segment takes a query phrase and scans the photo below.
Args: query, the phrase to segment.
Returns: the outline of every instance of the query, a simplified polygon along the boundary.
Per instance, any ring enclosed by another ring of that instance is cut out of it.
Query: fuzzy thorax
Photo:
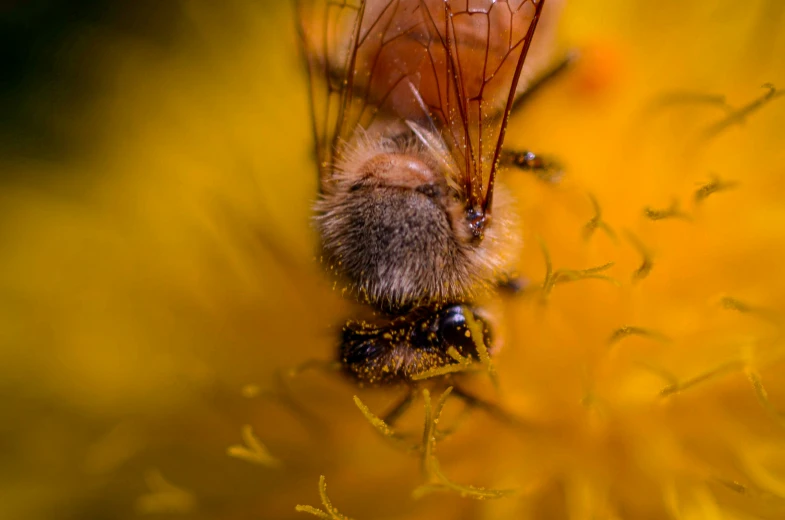
[[[482,241],[473,240],[468,227],[465,198],[457,180],[457,171],[446,148],[413,138],[370,138],[364,134],[345,149],[336,165],[333,177],[326,181],[321,199],[314,206],[324,262],[356,299],[386,310],[429,304],[468,302],[489,289],[501,278],[508,274],[521,242],[518,222],[507,191],[501,186],[497,186],[494,200],[493,217]]]

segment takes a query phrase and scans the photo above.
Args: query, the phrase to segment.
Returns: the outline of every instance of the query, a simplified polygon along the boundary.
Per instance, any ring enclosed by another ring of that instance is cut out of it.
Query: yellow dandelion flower
[[[11,93],[0,197],[0,381],[4,390],[2,440],[9,449],[0,478],[7,492],[0,504],[1,518],[243,518],[466,519],[785,519],[785,275],[785,68],[781,2],[568,2],[560,25],[560,50],[579,49],[578,63],[510,121],[507,144],[557,156],[566,169],[560,180],[506,172],[526,227],[520,274],[530,282],[522,294],[497,302],[503,349],[476,368],[469,385],[484,401],[458,399],[459,390],[418,392],[393,426],[382,419],[406,391],[358,389],[332,371],[337,329],[350,310],[312,261],[314,238],[308,223],[315,190],[305,87],[288,3],[232,2],[140,2],[89,14],[73,28],[48,31],[52,52],[31,56],[41,64],[14,72],[27,89]],[[53,22],[18,2],[0,12],[20,26]]]

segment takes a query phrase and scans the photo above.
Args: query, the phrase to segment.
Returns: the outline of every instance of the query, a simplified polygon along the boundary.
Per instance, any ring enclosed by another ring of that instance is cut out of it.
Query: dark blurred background
[[[85,107],[107,87],[103,69],[95,64],[95,46],[110,44],[103,36],[133,40],[154,50],[164,52],[170,49],[182,29],[183,19],[179,2],[148,0],[120,1],[94,0],[3,0],[0,6],[0,143],[4,155],[35,157],[39,159],[61,157],[84,145],[84,139],[53,124],[53,115],[63,119],[79,118]]]

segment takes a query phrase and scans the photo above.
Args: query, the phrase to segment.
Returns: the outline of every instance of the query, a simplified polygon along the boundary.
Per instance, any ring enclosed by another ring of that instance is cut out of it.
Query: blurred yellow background
[[[527,228],[521,273],[533,283],[530,292],[497,303],[505,346],[495,361],[502,387],[496,399],[530,426],[521,431],[476,411],[436,448],[443,471],[459,483],[518,491],[498,500],[477,501],[451,492],[411,497],[423,480],[418,457],[395,449],[376,433],[351,400],[356,393],[379,415],[398,399],[400,391],[359,390],[336,377],[309,371],[288,380],[285,393],[275,374],[312,359],[332,360],[339,327],[350,311],[319,272],[308,214],[316,189],[306,93],[288,2],[174,2],[166,11],[146,2],[113,13],[129,26],[151,27],[166,38],[155,41],[96,19],[54,43],[55,84],[28,88],[24,116],[4,125],[0,210],[0,436],[0,518],[19,520],[161,518],[215,519],[305,518],[295,504],[319,506],[318,477],[325,474],[334,506],[356,519],[785,519],[785,346],[782,335],[785,286],[785,98],[760,86],[785,87],[785,11],[778,0],[696,2],[568,1],[560,26],[560,50],[580,49],[579,64],[511,121],[507,145],[558,155],[569,168],[564,182],[552,186],[520,173],[508,173]],[[555,285],[545,302],[537,288],[546,272],[539,240],[546,244],[555,269],[583,269],[615,262],[605,273],[618,283],[593,279]],[[25,123],[34,120],[66,147],[63,153],[19,146]],[[247,424],[272,458],[236,456]],[[77,89],[85,77],[92,85],[78,105],[57,99],[58,88]],[[400,426],[421,436],[421,400]],[[445,410],[445,428],[460,414],[461,404],[451,399]],[[26,2],[18,2],[1,13],[9,25]]]

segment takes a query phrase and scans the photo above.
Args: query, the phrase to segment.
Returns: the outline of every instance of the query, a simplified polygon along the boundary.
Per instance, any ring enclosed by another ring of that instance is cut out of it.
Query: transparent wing
[[[322,183],[329,177],[331,165],[342,141],[348,141],[358,128],[370,128],[375,121],[395,119],[430,124],[445,142],[460,170],[468,208],[482,221],[490,213],[494,178],[509,113],[544,0],[318,0],[298,0],[302,40],[310,71],[315,131]]]
[[[347,85],[355,70],[352,60],[357,51],[357,38],[366,3],[361,0],[295,0],[301,49],[306,59],[310,92],[312,121],[321,187],[329,176],[338,135],[336,129],[343,116],[345,102],[350,96],[346,93]]]
[[[491,208],[495,175],[508,120],[525,60],[545,0],[464,0],[460,1],[420,0],[428,32],[428,52],[431,69],[421,71],[420,91],[432,114],[443,126],[442,135],[462,169],[467,205],[475,234],[480,236]]]

